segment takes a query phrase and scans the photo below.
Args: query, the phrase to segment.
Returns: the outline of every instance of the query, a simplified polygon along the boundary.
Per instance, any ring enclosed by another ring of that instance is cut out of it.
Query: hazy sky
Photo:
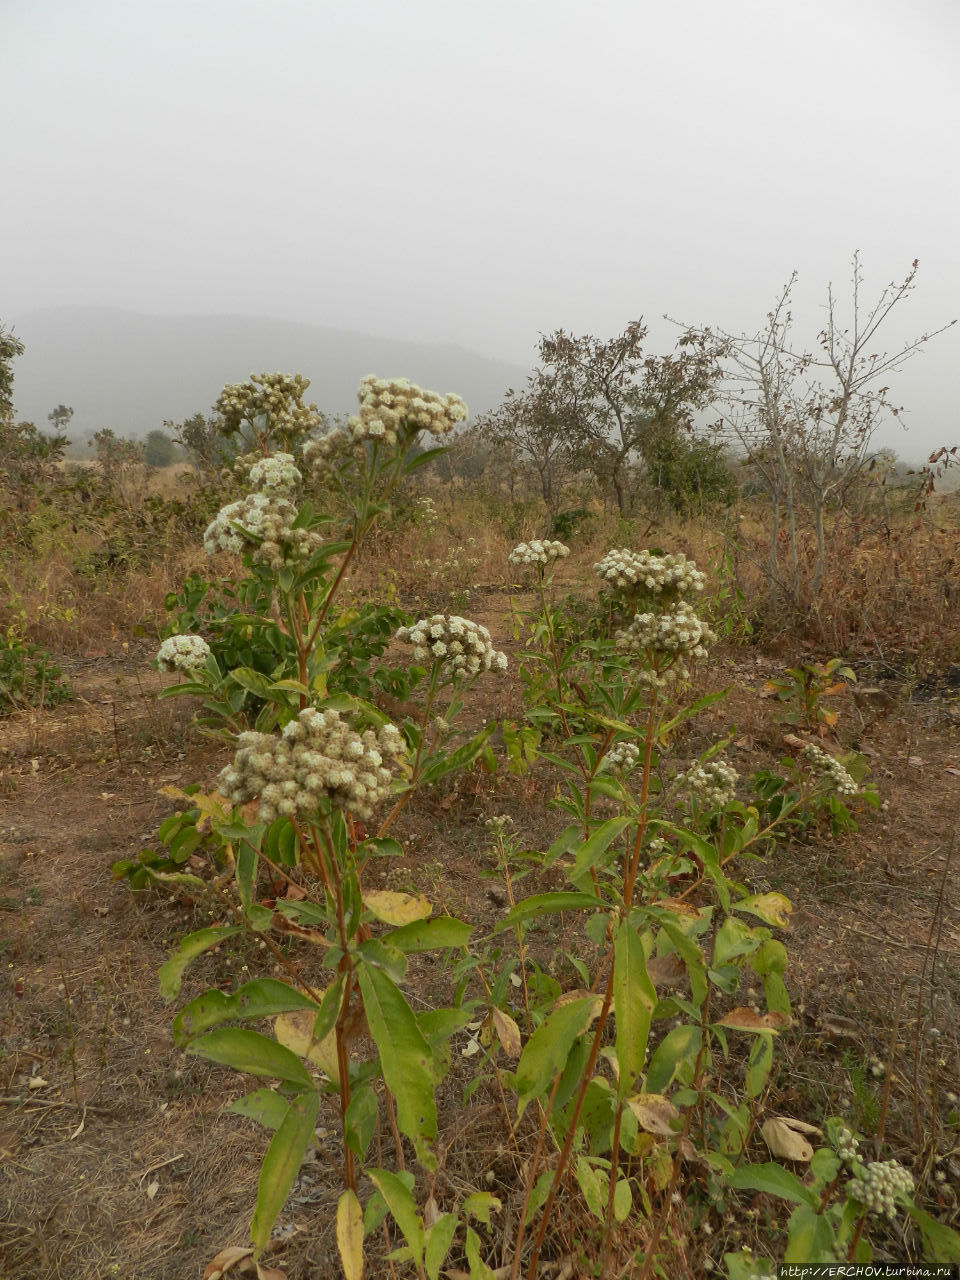
[[[642,314],[651,324],[651,350],[668,349],[675,335],[659,316],[755,330],[794,267],[801,272],[795,315],[813,338],[829,279],[845,294],[852,251],[862,250],[869,297],[921,259],[917,288],[888,332],[889,344],[960,316],[960,2],[942,0],[311,0],[0,0],[0,244],[0,316],[8,325],[33,310],[70,303],[109,304],[149,313],[268,315],[427,341],[453,341],[530,366],[539,332],[558,328],[609,336]],[[960,324],[932,344],[893,385],[910,412],[911,435],[884,433],[905,454],[959,439]]]

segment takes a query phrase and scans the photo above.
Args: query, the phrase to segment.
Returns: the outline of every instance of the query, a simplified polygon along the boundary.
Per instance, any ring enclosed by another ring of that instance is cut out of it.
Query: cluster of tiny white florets
[[[558,541],[548,541],[534,540],[528,543],[524,542],[517,545],[508,556],[509,563],[516,565],[545,565],[552,559],[564,558],[570,554],[570,548]]]
[[[400,760],[406,753],[400,732],[393,724],[358,732],[334,710],[306,708],[277,735],[249,731],[239,735],[234,761],[219,776],[219,790],[237,805],[259,798],[259,818],[268,823],[280,816],[305,818],[316,813],[324,799],[334,808],[347,809],[362,818],[369,818],[375,806],[387,796],[393,778],[386,762]]]
[[[156,660],[160,671],[177,671],[187,674],[195,674],[204,664],[211,651],[206,641],[201,636],[190,634],[173,635],[163,641],[158,651]]]
[[[636,768],[639,762],[640,754],[639,746],[635,742],[625,741],[613,745],[604,756],[602,767],[610,769],[618,769],[626,773]]]
[[[295,463],[293,456],[287,453],[277,453],[261,458],[250,467],[247,477],[251,489],[262,493],[279,496],[290,496],[298,489],[302,482],[302,475]]]
[[[292,527],[298,514],[296,506],[286,498],[266,493],[255,492],[223,507],[204,533],[204,549],[210,556],[221,550],[237,554],[251,548],[253,561],[277,571],[289,560],[304,559],[319,547],[322,538],[308,529]]]
[[[303,396],[310,384],[302,375],[287,375],[278,372],[272,373],[252,374],[247,382],[225,386],[215,406],[222,417],[228,431],[236,431],[246,422],[268,429],[271,435],[280,437],[290,444],[309,435],[316,430],[323,420],[315,404],[303,404]]]
[[[843,1127],[838,1132],[835,1150],[838,1156],[844,1161],[849,1163],[858,1157],[859,1141],[850,1129]]]
[[[456,615],[435,614],[428,618],[419,620],[411,627],[401,627],[396,634],[396,639],[413,645],[415,660],[429,663],[442,660],[441,673],[446,677],[472,676],[492,669],[503,672],[507,666],[507,655],[494,649],[488,628]]]
[[[336,459],[344,454],[360,454],[368,441],[395,447],[401,438],[412,439],[421,429],[436,437],[443,437],[467,417],[467,407],[460,397],[452,393],[445,396],[419,387],[405,379],[379,379],[371,375],[362,380],[358,393],[360,406],[357,414],[350,416],[345,426],[336,428],[305,446],[304,461],[318,477],[330,471]]]
[[[875,1215],[883,1215],[892,1220],[896,1215],[896,1193],[911,1194],[915,1188],[912,1175],[896,1159],[883,1162],[875,1161],[868,1164],[861,1176],[847,1183],[847,1193]]]
[[[665,612],[637,614],[629,627],[614,634],[617,651],[626,655],[643,654],[653,659],[651,669],[642,676],[651,687],[663,688],[672,681],[687,679],[690,675],[685,659],[697,660],[706,657],[707,646],[716,640],[716,636],[707,624],[698,617],[688,603],[681,601]],[[664,656],[670,660],[666,665],[659,660]]]
[[[705,576],[683,553],[658,555],[645,550],[638,552],[628,549],[610,550],[594,567],[594,571],[602,580],[618,590],[630,592],[638,591],[658,595],[669,594],[674,597],[701,591],[705,584]]]
[[[841,762],[822,750],[814,744],[806,744],[801,753],[811,765],[829,779],[838,794],[846,796],[854,796],[858,794],[859,788],[856,782]]]
[[[722,808],[734,799],[739,778],[737,771],[731,766],[721,761],[714,760],[702,763],[698,762],[685,772],[678,775],[675,780],[690,796],[699,805],[707,809]]]

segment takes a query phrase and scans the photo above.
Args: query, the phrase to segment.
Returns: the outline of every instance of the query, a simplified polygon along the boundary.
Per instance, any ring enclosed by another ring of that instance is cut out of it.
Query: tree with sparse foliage
[[[66,435],[68,426],[74,415],[74,411],[72,407],[67,406],[61,403],[48,415],[48,420],[54,428],[54,432],[58,435]]]
[[[15,422],[13,407],[14,360],[24,353],[24,344],[0,323],[0,478],[18,510],[27,505],[31,488],[49,475],[60,459],[68,442],[66,436],[60,433],[50,436],[39,430],[33,422]]]
[[[535,376],[535,384],[560,414],[575,461],[594,472],[602,487],[613,492],[620,514],[627,514],[631,505],[631,471],[646,460],[647,449],[666,431],[691,431],[696,412],[710,403],[719,380],[722,346],[708,333],[684,333],[673,353],[654,357],[643,353],[647,330],[641,320],[629,324],[622,334],[605,341],[588,336],[576,337],[560,330],[540,340],[541,369]]]

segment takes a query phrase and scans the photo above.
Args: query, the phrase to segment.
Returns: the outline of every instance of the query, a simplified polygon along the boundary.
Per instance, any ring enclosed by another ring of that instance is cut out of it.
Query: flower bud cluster
[[[304,461],[318,479],[331,472],[338,457],[350,454],[359,457],[368,441],[380,442],[393,448],[402,437],[410,440],[421,430],[441,438],[467,417],[467,407],[461,398],[451,393],[445,396],[419,387],[405,379],[379,379],[370,375],[362,380],[358,393],[360,411],[348,419],[347,423],[308,443],[304,450]]]
[[[807,744],[800,753],[812,766],[829,779],[837,793],[844,796],[856,796],[859,790],[856,782],[841,762],[822,750],[814,744]]]
[[[914,1189],[913,1176],[896,1159],[884,1162],[875,1161],[869,1163],[860,1177],[851,1180],[847,1185],[847,1193],[875,1215],[883,1215],[892,1220],[896,1215],[896,1193],[910,1195]]]
[[[700,619],[687,602],[679,602],[666,612],[637,614],[630,626],[614,634],[617,651],[626,655],[639,654],[656,657],[665,656],[674,660],[666,666],[656,660],[655,669],[645,673],[646,681],[653,687],[664,688],[668,682],[689,678],[689,672],[685,659],[703,659],[707,653],[707,646],[716,640],[716,636],[707,624]]]
[[[610,550],[593,568],[601,579],[618,590],[629,592],[640,591],[657,595],[668,594],[674,598],[704,590],[705,576],[683,553],[658,555],[645,550],[638,552],[627,549]]]
[[[182,634],[169,637],[163,641],[158,651],[156,661],[160,670],[172,672],[177,671],[187,674],[195,674],[204,664],[211,651],[206,641],[201,636],[190,634]]]
[[[613,745],[604,756],[602,767],[606,769],[618,769],[626,773],[631,771],[637,767],[640,757],[640,749],[636,742],[630,741],[624,741]]]
[[[850,1129],[843,1127],[838,1131],[836,1145],[836,1153],[844,1161],[848,1163],[856,1159],[859,1147],[859,1141]]]
[[[699,762],[684,773],[677,775],[676,782],[685,789],[698,804],[708,809],[722,808],[734,799],[739,778],[737,771],[731,766],[721,761],[714,760],[706,762]]]
[[[238,554],[247,549],[253,549],[252,559],[257,563],[278,572],[287,561],[305,559],[323,543],[320,535],[307,529],[293,527],[298,512],[296,506],[286,498],[264,493],[254,492],[222,508],[204,533],[204,549],[210,556],[221,550]]]
[[[558,541],[548,541],[534,540],[528,543],[523,542],[517,545],[508,556],[508,562],[515,565],[546,565],[551,559],[564,558],[570,554],[570,548]]]
[[[442,659],[441,674],[448,678],[468,677],[492,669],[503,671],[507,666],[507,655],[494,649],[488,628],[456,615],[435,614],[428,618],[420,620],[410,627],[401,627],[396,634],[396,639],[414,645],[414,656],[417,661],[431,663]]]
[[[237,431],[245,421],[254,424],[263,423],[271,434],[280,436],[288,443],[304,438],[317,429],[323,420],[315,404],[303,404],[303,396],[310,384],[302,375],[287,375],[277,372],[273,373],[252,374],[247,382],[225,386],[215,406],[216,411],[222,416],[226,430],[230,433]]]
[[[370,817],[375,806],[388,795],[392,777],[386,762],[400,760],[407,752],[400,732],[393,724],[358,732],[334,710],[305,709],[277,735],[250,731],[239,735],[234,761],[219,774],[219,790],[237,805],[259,798],[259,819],[270,823],[279,816],[306,818],[316,813],[322,801],[327,800],[333,808],[348,810],[365,819]]]

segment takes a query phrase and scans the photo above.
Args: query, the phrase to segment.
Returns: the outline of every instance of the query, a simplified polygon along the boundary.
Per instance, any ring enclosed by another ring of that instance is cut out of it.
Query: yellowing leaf
[[[414,895],[393,891],[384,890],[368,892],[364,896],[364,906],[374,914],[376,918],[388,924],[401,926],[429,917],[432,912],[432,904],[422,895]]]
[[[304,1009],[281,1014],[274,1020],[274,1033],[278,1042],[300,1057],[319,1067],[335,1082],[338,1078],[338,1063],[335,1031],[331,1031],[320,1041],[313,1039],[313,1029],[317,1016],[312,1010]]]
[[[677,1108],[662,1094],[637,1094],[627,1098],[627,1104],[636,1118],[639,1125],[645,1131],[663,1136],[675,1136],[676,1130],[670,1122],[677,1120],[680,1114]]]
[[[792,910],[792,903],[782,894],[775,891],[763,894],[757,894],[733,903],[732,910],[743,911],[758,917],[767,924],[782,928],[787,927],[789,914]]]
[[[348,1189],[341,1194],[338,1202],[336,1220],[336,1229],[337,1243],[345,1280],[361,1280],[363,1272],[363,1214],[358,1198],[352,1190]]]
[[[739,1007],[730,1011],[714,1025],[736,1030],[753,1031],[758,1032],[765,1031],[776,1032],[780,1029],[790,1025],[791,1019],[787,1014],[775,1011],[764,1014],[760,1014],[752,1009],[744,1007]]]
[[[761,1126],[761,1134],[771,1154],[777,1158],[807,1163],[812,1159],[815,1150],[799,1130],[808,1130],[809,1126],[786,1117],[771,1117]]]
[[[494,1007],[492,1014],[494,1026],[502,1047],[510,1058],[519,1058],[521,1051],[521,1035],[518,1027],[513,1018],[498,1008]]]

